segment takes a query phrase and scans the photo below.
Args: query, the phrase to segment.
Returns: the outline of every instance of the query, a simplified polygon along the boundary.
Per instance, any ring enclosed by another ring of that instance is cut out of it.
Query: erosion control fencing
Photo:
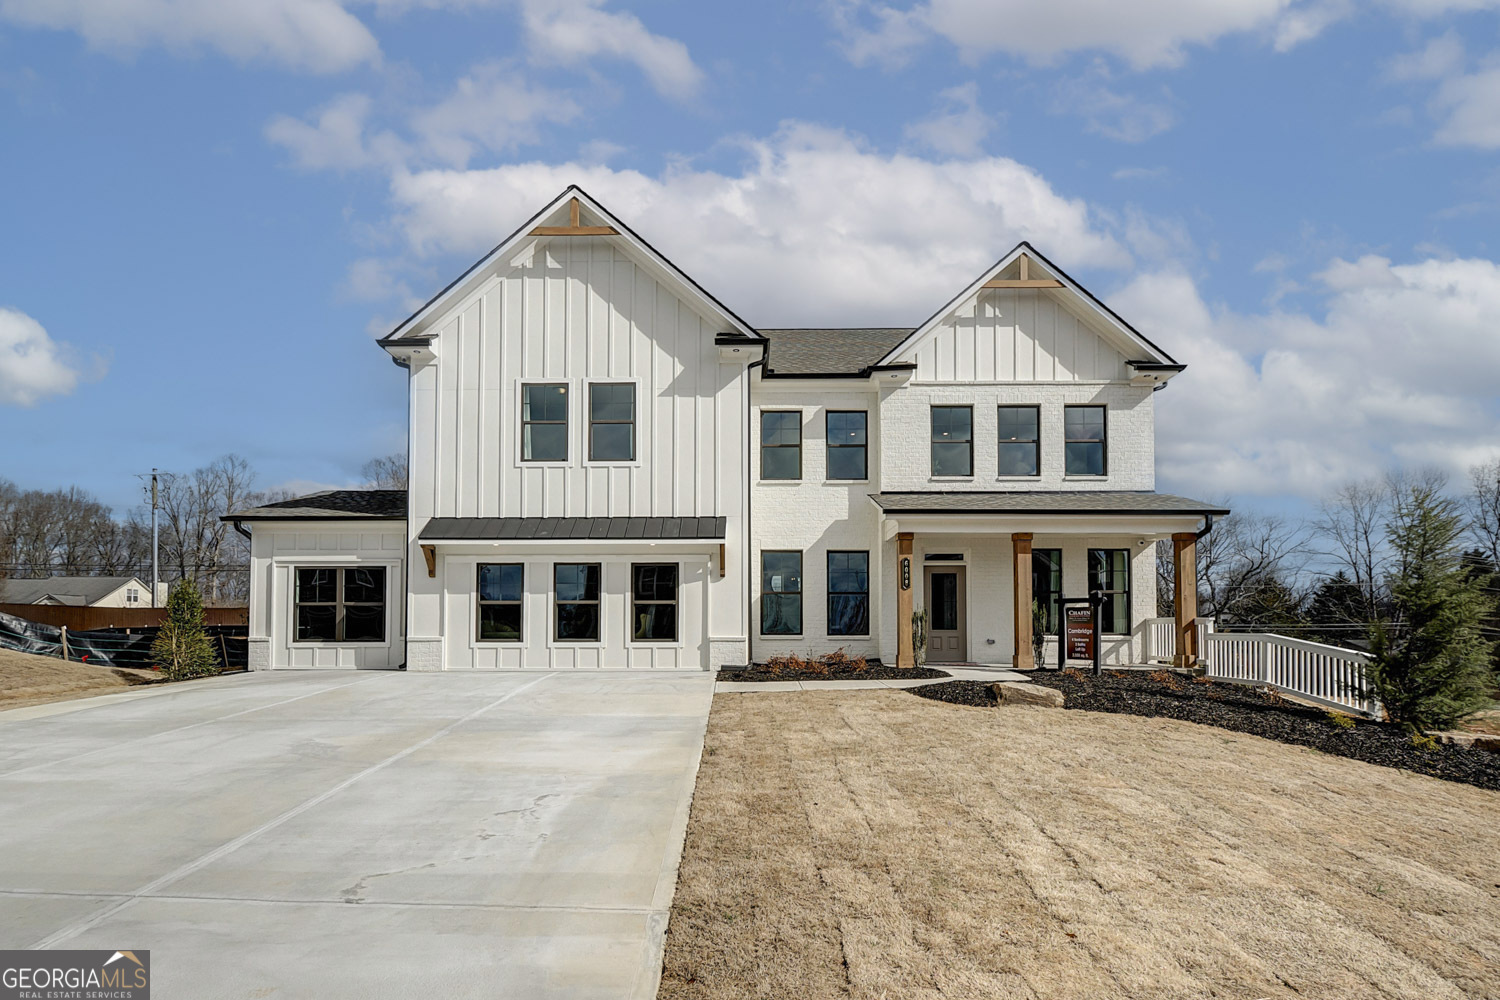
[[[155,664],[150,651],[158,628],[100,629],[77,631],[61,626],[46,625],[0,612],[0,647],[24,652],[110,667],[150,668]],[[247,669],[247,627],[240,625],[208,625],[205,629],[225,670]]]

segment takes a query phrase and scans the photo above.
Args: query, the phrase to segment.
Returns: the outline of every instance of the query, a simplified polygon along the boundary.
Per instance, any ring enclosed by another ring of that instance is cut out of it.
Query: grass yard
[[[102,667],[0,648],[0,710],[121,691],[136,685],[159,682],[160,676],[148,670]]]
[[[717,695],[714,701],[666,945],[662,998],[1203,998],[1491,998],[1500,996],[1500,794],[1187,722],[1054,709],[962,707],[888,690]]]

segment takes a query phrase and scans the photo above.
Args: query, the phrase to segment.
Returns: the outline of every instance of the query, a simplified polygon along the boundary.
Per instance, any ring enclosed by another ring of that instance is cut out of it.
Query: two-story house
[[[581,190],[571,187],[379,343],[408,375],[410,487],[404,491],[338,491],[229,514],[251,537],[251,666],[459,668],[722,668],[787,652],[847,651],[909,665],[924,611],[928,661],[1031,664],[1034,600],[1056,633],[1060,600],[1099,592],[1105,661],[1139,662],[1144,622],[1156,614],[1156,541],[1172,537],[1177,555],[1179,658],[1194,658],[1193,544],[1222,509],[1154,491],[1154,394],[1184,368],[1024,242],[914,329],[754,329]]]

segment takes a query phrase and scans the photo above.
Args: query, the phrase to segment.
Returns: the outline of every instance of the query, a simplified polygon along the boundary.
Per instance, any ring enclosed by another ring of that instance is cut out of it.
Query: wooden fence
[[[147,628],[161,625],[166,615],[165,608],[120,608],[0,603],[0,612],[54,627],[65,627],[72,631],[84,631],[108,628]],[[205,609],[205,625],[248,625],[248,607],[210,607]]]

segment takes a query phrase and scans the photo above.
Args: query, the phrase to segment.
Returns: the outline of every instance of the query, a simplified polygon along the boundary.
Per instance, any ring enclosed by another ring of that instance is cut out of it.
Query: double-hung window
[[[635,642],[675,642],[678,636],[678,564],[633,564],[631,568],[632,582],[632,637]]]
[[[1065,406],[1064,420],[1065,474],[1071,476],[1105,476],[1107,467],[1107,444],[1106,407],[1097,405]]]
[[[295,570],[295,642],[379,642],[385,640],[386,572],[384,567],[300,567]]]
[[[592,383],[589,387],[590,398],[588,455],[591,462],[632,462],[635,458],[635,385],[631,383]]]
[[[1033,599],[1045,616],[1044,635],[1058,635],[1060,626],[1060,599],[1062,591],[1062,554],[1060,549],[1032,549]]]
[[[998,475],[1003,476],[1038,476],[1040,472],[1039,412],[1038,406],[999,406],[998,411]]]
[[[765,635],[802,635],[802,553],[798,551],[762,551],[761,633]]]
[[[931,475],[935,477],[971,477],[973,468],[972,407],[967,405],[933,405],[931,409]]]
[[[477,568],[477,587],[478,617],[477,640],[484,642],[520,642],[523,637],[523,598],[524,566],[519,563],[480,563]]]
[[[865,636],[869,634],[869,551],[830,551],[827,555],[828,603],[827,614],[828,632],[829,636]]]
[[[1089,549],[1088,554],[1089,586],[1091,591],[1095,590],[1106,591],[1100,611],[1100,628],[1103,633],[1126,635],[1130,633],[1131,625],[1130,616],[1129,549]]]
[[[761,411],[761,479],[766,480],[801,480],[801,411]]]
[[[554,564],[555,640],[563,642],[596,642],[600,640],[600,585],[601,567],[599,563],[559,564]]]
[[[568,388],[566,384],[523,384],[522,389],[522,461],[566,461],[568,457]]]
[[[827,444],[827,478],[831,480],[867,480],[867,411],[827,411],[825,421]]]

